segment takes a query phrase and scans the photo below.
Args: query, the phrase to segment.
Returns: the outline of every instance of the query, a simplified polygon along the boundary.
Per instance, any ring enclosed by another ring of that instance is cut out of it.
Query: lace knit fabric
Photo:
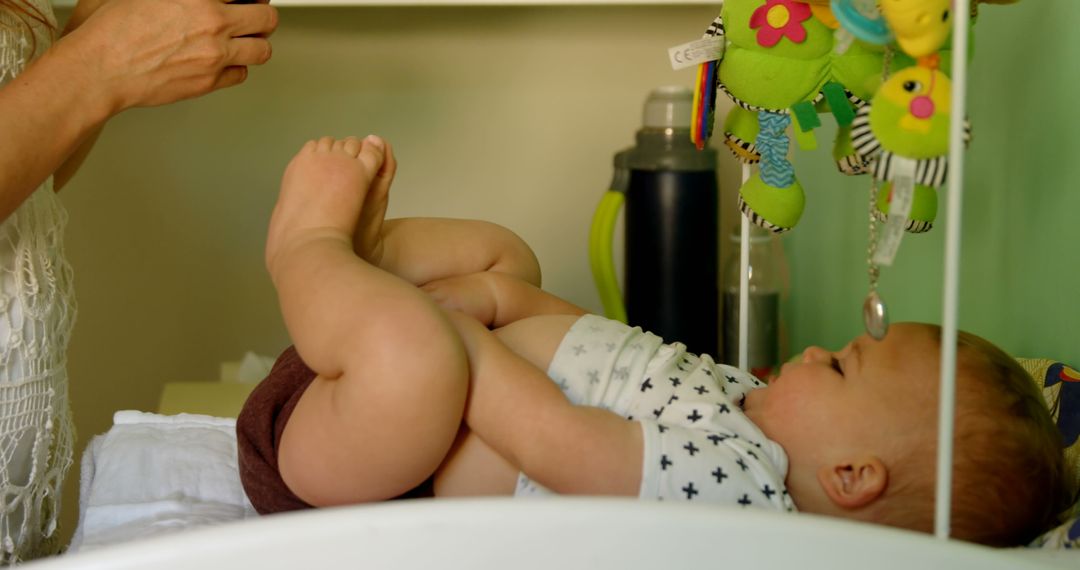
[[[65,354],[76,311],[70,266],[64,256],[63,237],[67,214],[53,190],[51,177],[0,225],[0,499],[0,562],[8,564],[56,552],[55,533],[61,482],[72,462],[73,431],[69,406]],[[0,85],[6,84],[47,48],[52,38],[48,27],[0,8]],[[29,0],[30,4],[56,26],[48,0]]]

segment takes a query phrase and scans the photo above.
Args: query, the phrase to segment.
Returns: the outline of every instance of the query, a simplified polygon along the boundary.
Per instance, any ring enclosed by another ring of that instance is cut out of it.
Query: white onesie
[[[714,363],[710,357],[689,354],[681,343],[664,344],[661,338],[640,329],[594,315],[587,315],[576,321],[561,342],[547,373],[574,404],[600,407],[640,423],[645,438],[640,498],[664,500],[697,501],[790,511],[796,510],[784,484],[788,459],[780,446],[766,437],[743,413],[741,407],[745,393],[764,384],[738,368]],[[551,492],[521,473],[515,496],[543,495]]]

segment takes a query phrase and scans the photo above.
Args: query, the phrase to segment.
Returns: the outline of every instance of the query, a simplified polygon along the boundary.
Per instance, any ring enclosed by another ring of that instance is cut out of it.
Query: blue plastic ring
[[[883,45],[889,44],[893,40],[893,35],[883,17],[873,18],[867,16],[857,9],[852,0],[831,0],[831,8],[834,15],[844,28],[858,39],[872,44]]]

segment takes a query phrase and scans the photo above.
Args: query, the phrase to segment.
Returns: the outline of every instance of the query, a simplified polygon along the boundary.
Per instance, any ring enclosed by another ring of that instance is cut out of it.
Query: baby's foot
[[[326,137],[306,143],[286,168],[278,200],[271,218],[267,241],[266,262],[272,273],[275,259],[283,253],[312,240],[329,238],[351,243],[367,196],[384,165],[386,145],[379,137],[370,136],[363,140],[352,137],[341,139]]]
[[[373,179],[362,207],[353,240],[354,250],[358,256],[372,264],[378,266],[382,260],[383,250],[383,235],[382,230],[388,203],[389,192],[396,170],[397,165],[392,146],[386,142],[383,165]]]

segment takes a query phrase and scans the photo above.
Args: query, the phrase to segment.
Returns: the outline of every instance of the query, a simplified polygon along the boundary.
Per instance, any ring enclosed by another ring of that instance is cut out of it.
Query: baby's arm
[[[470,362],[470,393],[466,411],[466,424],[489,446],[532,479],[557,493],[637,496],[640,487],[643,440],[640,425],[600,408],[573,405],[537,365],[517,355],[479,322],[458,313],[451,313],[451,319],[465,343]]]

